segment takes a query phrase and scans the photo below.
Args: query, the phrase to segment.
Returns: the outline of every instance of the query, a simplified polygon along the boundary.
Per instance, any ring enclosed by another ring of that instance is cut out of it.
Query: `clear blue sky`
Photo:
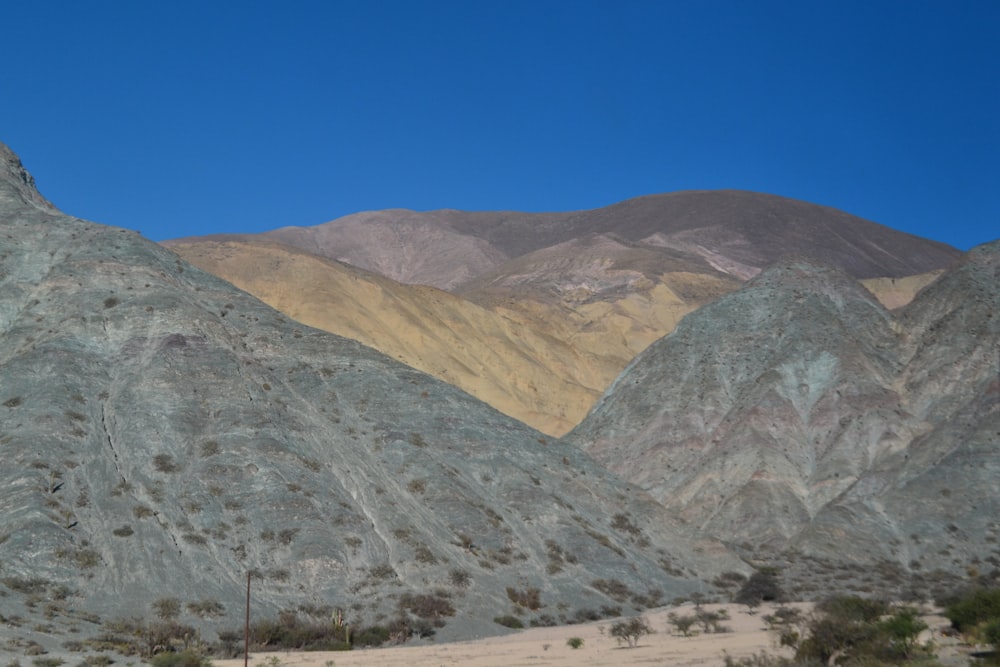
[[[313,225],[356,211],[386,208],[557,211],[599,207],[639,195],[687,189],[737,188],[773,193],[833,206],[895,228],[965,248],[1000,237],[1000,1],[892,0],[767,1],[501,0],[214,1],[0,0],[3,64],[0,68],[0,139],[20,155],[44,194],[68,214],[134,229],[155,240],[220,232],[256,232],[287,225]]]

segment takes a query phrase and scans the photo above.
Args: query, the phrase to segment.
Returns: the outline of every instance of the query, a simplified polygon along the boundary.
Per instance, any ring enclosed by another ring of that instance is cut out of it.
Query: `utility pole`
[[[248,667],[249,649],[249,630],[250,608],[250,588],[251,574],[248,570],[247,575],[246,608],[245,612],[244,663],[244,667]]]

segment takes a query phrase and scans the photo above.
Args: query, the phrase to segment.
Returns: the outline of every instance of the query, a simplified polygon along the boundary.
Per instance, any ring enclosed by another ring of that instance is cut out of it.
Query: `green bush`
[[[950,620],[953,627],[960,632],[965,633],[971,632],[982,623],[1000,619],[1000,589],[976,589],[951,600],[944,612],[944,616]]]
[[[853,596],[839,596],[822,601],[816,605],[814,618],[807,624],[805,636],[795,645],[797,661],[816,661],[826,664],[834,660],[842,664],[886,664],[903,663],[914,657],[917,652],[917,637],[927,626],[914,609],[906,607],[892,609],[887,603]],[[784,633],[781,642],[786,643]]]
[[[570,648],[574,649],[578,649],[583,646],[584,642],[583,638],[577,637],[572,637],[567,639],[567,644]]]
[[[523,622],[515,616],[511,615],[504,615],[493,618],[493,621],[502,626],[514,629],[520,629],[524,628]]]
[[[154,667],[210,667],[211,663],[209,659],[191,650],[186,650],[181,652],[172,652],[162,653],[155,656],[150,660],[150,664]]]

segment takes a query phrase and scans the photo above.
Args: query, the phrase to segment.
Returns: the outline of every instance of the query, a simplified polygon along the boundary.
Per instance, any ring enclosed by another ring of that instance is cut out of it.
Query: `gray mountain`
[[[798,553],[814,559],[868,566],[882,562],[913,574],[924,568],[964,577],[967,569],[1000,566],[1000,448],[1000,241],[976,248],[900,311],[891,313],[842,271],[807,260],[786,260],[760,274],[743,288],[687,316],[671,334],[647,348],[613,384],[582,424],[565,438],[660,500],[670,516],[682,518],[691,536],[714,536],[751,553]]]
[[[681,539],[649,496],[618,480],[579,449],[557,443],[462,392],[351,340],[300,325],[135,233],[64,216],[40,197],[16,157],[3,146],[0,179],[0,446],[5,463],[0,471],[0,557],[5,617],[47,618],[43,623],[22,622],[39,641],[60,642],[68,628],[128,616],[150,616],[154,600],[179,598],[188,621],[211,615],[205,631],[239,627],[247,572],[254,575],[255,615],[264,616],[286,608],[343,609],[355,628],[400,616],[447,623],[438,636],[451,639],[504,630],[491,619],[515,612],[544,622],[561,622],[645,605],[695,588],[695,579],[742,565],[719,544]],[[436,602],[436,612],[417,609],[422,595]]]

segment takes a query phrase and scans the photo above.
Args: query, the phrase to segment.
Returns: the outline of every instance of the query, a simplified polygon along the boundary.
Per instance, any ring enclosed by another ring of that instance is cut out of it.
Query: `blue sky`
[[[902,230],[967,248],[1000,235],[1000,2],[893,0],[770,1],[504,0],[425,1],[148,1],[0,0],[4,62],[0,70],[0,139],[18,153],[46,196],[69,214],[140,231],[154,240],[221,232],[256,232],[287,225],[313,225],[353,212],[383,208],[554,211],[594,208],[644,194],[690,189],[736,188],[768,192],[829,205]]]

